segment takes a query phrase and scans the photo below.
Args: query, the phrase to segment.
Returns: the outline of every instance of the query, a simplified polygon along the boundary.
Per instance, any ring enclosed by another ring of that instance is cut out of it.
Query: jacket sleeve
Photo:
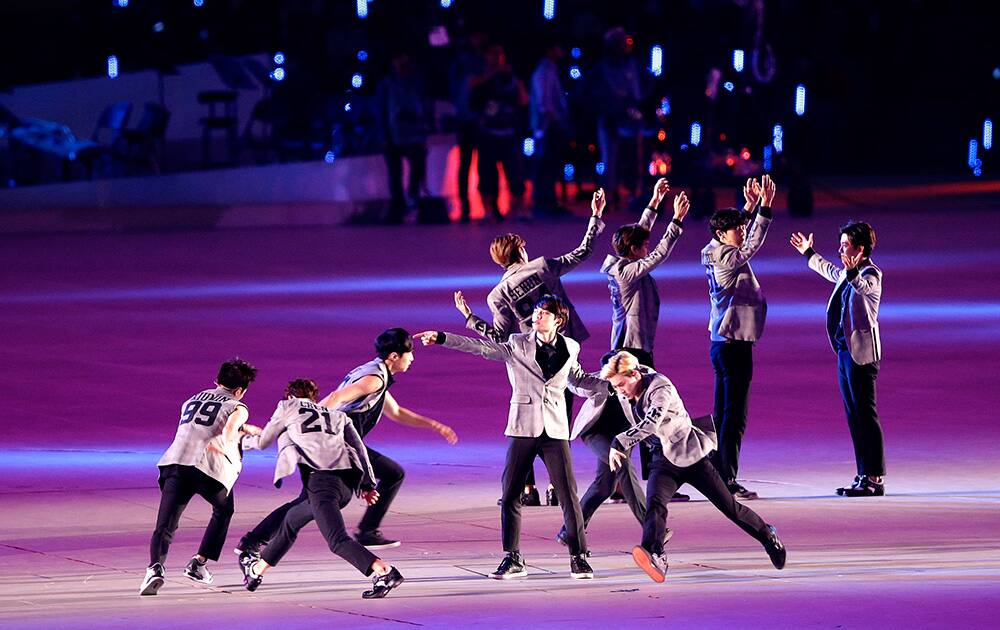
[[[619,272],[619,276],[623,282],[632,282],[648,274],[667,259],[672,251],[683,230],[677,223],[671,222],[663,236],[653,251],[643,258],[628,263],[622,266]]]
[[[466,328],[474,331],[483,337],[497,343],[502,343],[504,340],[497,328],[474,314],[471,314],[466,321]]]
[[[513,312],[501,301],[497,299],[492,299],[489,304],[489,307],[493,316],[493,323],[492,327],[494,336],[488,337],[498,343],[505,341],[513,333],[518,331],[517,320]],[[477,328],[475,331],[484,336],[488,336]]]
[[[585,373],[578,362],[570,370],[568,376],[568,387],[574,394],[591,398],[595,398],[601,395],[602,392],[606,395],[608,391],[608,381],[602,379],[595,373]]]
[[[724,245],[715,250],[713,264],[723,269],[735,269],[747,263],[759,250],[763,244],[771,220],[758,212],[748,232],[746,240],[742,246],[738,248],[730,245]]]
[[[592,255],[594,244],[596,237],[602,233],[605,223],[598,217],[592,216],[589,221],[583,240],[578,247],[570,252],[556,258],[548,261],[556,275],[563,275],[572,270]]]
[[[484,339],[474,339],[451,333],[447,333],[442,345],[447,348],[481,356],[490,360],[505,362],[514,355],[510,340],[500,343]]]
[[[844,271],[818,254],[814,252],[808,260],[808,266],[822,277],[835,284],[839,282]]]
[[[658,216],[656,211],[647,207],[643,212],[637,225],[651,232]]]
[[[881,292],[881,273],[879,269],[873,266],[869,266],[856,275],[847,272],[848,281],[859,294],[869,297],[873,296],[880,298]]]
[[[344,439],[347,444],[355,450],[360,460],[362,468],[362,476],[361,489],[373,489],[375,485],[374,473],[368,455],[367,450],[359,434],[351,421],[348,418],[344,425]]]

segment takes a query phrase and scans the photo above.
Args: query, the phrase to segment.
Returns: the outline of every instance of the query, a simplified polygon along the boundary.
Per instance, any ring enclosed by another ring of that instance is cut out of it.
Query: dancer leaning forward
[[[786,558],[785,546],[778,538],[774,527],[764,522],[754,511],[739,503],[729,491],[707,455],[717,446],[712,416],[691,419],[671,381],[651,368],[639,365],[637,358],[624,350],[611,358],[602,370],[601,376],[611,382],[632,427],[615,438],[609,456],[609,465],[614,471],[625,463],[628,450],[642,440],[654,447],[646,491],[647,505],[641,544],[633,548],[634,561],[655,581],[663,583],[668,565],[663,545],[668,505],[672,496],[682,484],[689,483],[706,497],[719,510],[748,534],[762,544],[775,568],[783,569]]]
[[[318,388],[312,380],[298,379],[290,382],[286,390],[286,398],[279,403],[272,417],[259,436],[244,439],[244,445],[249,448],[264,449],[277,440],[279,453],[274,478],[276,486],[298,468],[308,500],[296,503],[288,510],[278,531],[259,556],[252,554],[240,555],[245,587],[252,592],[262,583],[264,573],[277,564],[293,545],[301,528],[315,519],[330,549],[364,574],[373,578],[373,588],[361,594],[364,599],[382,598],[405,580],[398,570],[384,562],[347,533],[341,511],[350,502],[352,494],[360,496],[371,507],[379,498],[366,448],[350,418],[344,413],[317,403]]]

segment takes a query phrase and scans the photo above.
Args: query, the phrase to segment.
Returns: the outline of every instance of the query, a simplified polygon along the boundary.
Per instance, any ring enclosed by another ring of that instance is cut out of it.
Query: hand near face
[[[454,300],[456,309],[464,316],[467,318],[472,314],[472,310],[468,305],[464,296],[460,290],[454,292]]]
[[[813,247],[813,235],[811,232],[807,237],[800,232],[791,233],[790,241],[791,245],[801,254],[805,254],[807,250]]]
[[[844,254],[841,255],[841,260],[847,270],[855,269],[864,258],[864,252],[863,250],[854,255]]]
[[[423,346],[437,344],[438,335],[436,331],[426,331],[414,335],[414,338],[419,339]]]

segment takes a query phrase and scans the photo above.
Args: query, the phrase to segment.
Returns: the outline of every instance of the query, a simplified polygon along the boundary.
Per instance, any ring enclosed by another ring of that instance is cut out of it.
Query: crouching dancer
[[[178,427],[173,441],[158,463],[161,494],[156,524],[150,543],[150,562],[139,590],[140,595],[156,595],[165,580],[164,562],[181,517],[189,502],[197,493],[214,508],[198,551],[184,569],[184,575],[193,581],[210,584],[214,578],[205,566],[208,559],[218,561],[234,510],[232,488],[241,470],[242,464],[238,443],[241,431],[258,434],[261,429],[246,424],[249,412],[241,400],[258,371],[245,361],[236,358],[221,364],[215,383],[217,387],[199,392],[183,403]]]
[[[290,382],[285,392],[286,398],[280,403],[259,437],[244,440],[249,448],[264,449],[277,440],[279,452],[274,478],[275,486],[298,468],[308,498],[288,510],[277,533],[259,556],[252,554],[240,555],[246,590],[254,591],[261,584],[264,573],[277,564],[293,545],[300,530],[314,519],[333,553],[343,558],[368,577],[373,575],[373,588],[361,594],[364,599],[382,598],[405,580],[398,570],[382,561],[347,533],[341,511],[350,502],[352,494],[360,495],[370,507],[377,502],[379,495],[375,489],[374,476],[365,446],[349,417],[340,411],[317,404],[318,389],[312,380],[299,379]]]
[[[766,524],[755,512],[736,501],[707,456],[717,446],[712,416],[691,419],[671,381],[666,377],[642,365],[630,353],[623,351],[616,354],[603,368],[601,375],[610,381],[632,426],[614,439],[609,456],[609,465],[614,471],[625,463],[628,449],[643,440],[654,446],[647,487],[647,507],[641,544],[633,548],[633,559],[655,582],[663,582],[668,565],[663,546],[669,500],[680,485],[689,483],[709,499],[716,508],[763,545],[775,568],[781,569],[785,566],[786,551],[773,526]]]
[[[578,361],[580,347],[577,342],[556,332],[569,320],[569,308],[560,298],[545,294],[534,304],[531,333],[514,333],[503,343],[469,338],[450,333],[429,331],[417,335],[424,345],[435,344],[505,363],[513,390],[505,434],[509,439],[502,484],[501,512],[502,542],[506,556],[490,577],[496,579],[522,578],[528,574],[520,552],[521,492],[535,456],[541,455],[563,511],[567,545],[571,554],[570,569],[571,577],[581,579],[593,578],[593,571],[586,559],[588,555],[582,514],[572,467],[565,393],[567,387],[572,386],[581,394],[590,394],[608,383],[583,372]]]

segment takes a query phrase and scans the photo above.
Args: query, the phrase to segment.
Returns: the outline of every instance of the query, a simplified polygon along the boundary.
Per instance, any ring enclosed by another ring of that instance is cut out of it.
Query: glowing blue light
[[[597,175],[602,175],[605,173],[606,167],[605,163],[603,162],[597,162],[595,166],[595,171]]]
[[[116,0],[118,1],[116,3],[118,7],[123,8],[127,8],[129,4],[129,0]]]
[[[734,84],[728,81],[723,84],[724,89],[725,89],[731,93],[734,89]]]
[[[544,19],[549,20],[553,20],[555,16],[556,6],[555,0],[544,0],[543,7],[543,15]]]
[[[157,21],[159,22],[154,23],[153,28],[152,26],[153,31],[159,33],[164,31],[165,27],[164,23],[161,21]]]
[[[733,54],[732,61],[734,70],[738,73],[744,71],[744,50],[740,49],[734,49]]]
[[[700,145],[702,129],[700,124],[696,122],[697,123],[692,123],[690,131],[690,143],[692,146],[696,146]]]
[[[660,104],[660,108],[659,108],[662,113],[665,117],[671,113],[671,108],[670,101],[668,97],[662,97]]]
[[[356,0],[357,16],[361,19],[367,18],[368,14],[368,0]]]
[[[200,8],[204,6],[204,0],[193,0],[193,4],[195,8]]]
[[[782,125],[778,124],[773,127],[773,141],[772,143],[776,152],[779,154],[783,151],[783,129]]]
[[[351,83],[352,87],[356,89],[361,88],[363,84],[363,77],[360,73],[356,73],[352,76]]]
[[[975,177],[979,177],[982,175],[982,171],[981,167],[978,166],[974,168],[972,172]]]
[[[107,73],[109,78],[114,79],[118,77],[119,72],[118,63],[118,59],[116,55],[110,55],[107,59]]]
[[[773,148],[770,144],[763,147],[763,170],[766,172],[771,172],[773,165]]]
[[[286,72],[285,72],[284,68],[278,67],[270,74],[270,78],[275,81],[280,82],[284,80],[286,76]]]
[[[276,65],[283,65],[285,62],[285,56],[283,52],[276,52],[273,57],[273,60]]]
[[[446,9],[451,7],[452,5],[452,0],[440,0],[440,5],[441,7]]]
[[[324,157],[324,161],[328,164],[333,163],[335,160],[335,153],[332,151],[327,151]]]
[[[528,157],[530,157],[534,154],[535,150],[535,142],[533,138],[525,138],[523,141],[523,154]]]
[[[1000,67],[995,67],[993,70],[992,75],[994,79],[999,80],[1000,80]]]
[[[575,80],[581,79],[582,74],[580,68],[577,66],[572,66],[569,71],[570,77]]]
[[[984,150],[990,150],[992,147],[992,137],[993,133],[992,124],[992,120],[988,118],[984,121],[983,132],[983,138],[982,145]]]
[[[346,112],[350,112],[352,109],[352,105],[350,102],[346,102],[344,106],[344,111]]]
[[[367,51],[363,50],[359,50],[356,56],[359,61],[365,61],[368,59],[368,55]]]
[[[571,164],[566,164],[564,167],[564,177],[565,181],[572,181],[574,177],[575,171],[575,167]]]
[[[977,164],[978,143],[976,139],[972,139],[969,141],[968,152],[968,159],[967,163],[970,168],[975,168]]]
[[[806,90],[805,86],[800,84],[796,87],[795,104],[795,113],[799,116],[803,116],[806,110]]]
[[[573,47],[571,50],[571,57],[575,59],[578,59],[582,57],[582,52],[581,48],[577,47]]]
[[[663,69],[663,48],[659,45],[655,45],[651,47],[650,60],[650,72],[655,76],[661,76]]]

